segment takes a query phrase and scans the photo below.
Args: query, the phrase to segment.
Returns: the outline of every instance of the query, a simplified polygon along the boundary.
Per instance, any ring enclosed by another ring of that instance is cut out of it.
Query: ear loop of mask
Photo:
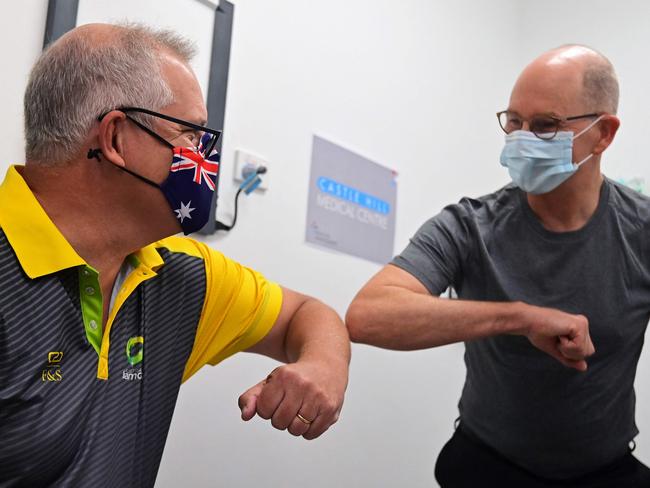
[[[143,130],[173,150],[174,146],[149,128],[132,117],[125,113],[125,116]],[[125,167],[120,167],[120,169],[126,172],[144,182],[160,190],[160,185],[149,179],[132,171]],[[90,148],[87,154],[87,159],[97,159],[97,161],[101,161],[100,156],[102,153],[101,149],[97,148],[94,149]]]
[[[126,172],[151,186],[156,187],[154,188],[160,189],[160,186],[156,183],[132,171],[125,167],[118,168]],[[101,161],[100,155],[103,155],[101,149],[97,148],[94,149],[90,148],[87,154],[87,159],[96,159],[97,161]]]
[[[573,136],[572,141],[573,141],[585,133],[597,124],[604,116],[602,113],[601,115],[584,129],[577,134]],[[593,157],[593,153],[590,153],[589,155],[579,162],[573,164],[578,168],[583,164]]]

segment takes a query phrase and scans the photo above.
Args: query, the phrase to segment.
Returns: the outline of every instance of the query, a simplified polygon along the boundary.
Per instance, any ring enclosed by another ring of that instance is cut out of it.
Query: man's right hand
[[[558,310],[522,304],[521,317],[522,317],[523,333],[534,346],[553,357],[566,366],[582,371],[587,371],[587,358],[595,353],[595,349],[590,337],[588,320],[585,316],[566,313]]]

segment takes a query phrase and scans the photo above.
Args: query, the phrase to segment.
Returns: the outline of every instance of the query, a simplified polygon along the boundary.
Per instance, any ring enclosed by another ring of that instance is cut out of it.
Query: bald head
[[[551,111],[563,116],[594,112],[616,114],[618,106],[619,91],[617,78],[612,64],[604,55],[588,47],[580,45],[566,45],[551,50],[540,55],[523,70],[513,89],[513,98],[521,97],[522,93],[526,96],[538,97],[541,105],[547,103],[548,107],[539,113]]]
[[[602,53],[583,45],[565,45],[550,51],[546,54],[549,64],[555,64],[559,66],[573,64],[577,70],[581,80],[582,96],[586,109],[593,112],[606,112],[612,114],[616,114],[618,107],[619,91],[618,80],[613,65]]]
[[[173,102],[174,96],[167,83],[161,68],[163,60],[171,57],[187,64],[195,52],[193,44],[172,31],[158,30],[136,24],[111,25],[107,24],[89,24],[73,29],[47,48],[32,69],[24,98],[26,155],[28,161],[64,162],[78,155],[92,125],[101,114],[121,106],[142,106],[156,111]]]

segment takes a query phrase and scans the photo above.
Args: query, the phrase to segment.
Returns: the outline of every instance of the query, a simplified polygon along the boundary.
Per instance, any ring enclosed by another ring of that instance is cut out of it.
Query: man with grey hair
[[[320,436],[338,419],[346,387],[350,352],[346,328],[333,310],[316,300],[278,285],[199,242],[173,234],[194,232],[207,221],[219,160],[212,150],[221,132],[205,127],[207,115],[199,85],[189,65],[192,47],[177,35],[132,25],[118,26],[95,24],[76,28],[48,48],[33,68],[25,95],[26,165],[9,168],[0,191],[0,487],[25,486],[151,487],[155,479],[180,385],[207,363],[213,365],[242,350],[257,352],[286,363],[239,397],[242,418],[247,421],[257,414],[278,428],[310,440]]]
[[[466,198],[447,207],[421,227],[405,250],[366,284],[348,309],[347,322],[352,340],[398,350],[422,349],[464,341],[467,376],[459,405],[460,417],[457,429],[438,457],[435,475],[443,488],[468,487],[530,488],[543,487],[650,487],[650,470],[630,454],[636,434],[634,380],[650,310],[650,199],[602,176],[600,159],[615,137],[620,122],[617,117],[618,85],[613,67],[604,56],[584,46],[571,45],[548,51],[528,65],[515,83],[507,110],[497,114],[506,139],[500,163],[508,169],[514,183],[479,199]],[[438,296],[451,285],[460,300],[445,300]]]

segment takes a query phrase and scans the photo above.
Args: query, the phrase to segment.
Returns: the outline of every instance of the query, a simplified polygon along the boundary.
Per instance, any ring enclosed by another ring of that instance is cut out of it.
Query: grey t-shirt
[[[650,313],[650,199],[607,179],[602,185],[598,207],[588,223],[577,231],[557,233],[545,229],[530,208],[523,192],[511,185],[489,195],[476,199],[464,198],[458,204],[449,206],[421,227],[405,250],[392,263],[418,278],[432,295],[439,295],[451,284],[461,299],[501,302],[518,301],[587,316],[596,354],[588,360],[589,370],[583,373],[567,368],[529,343],[526,337],[506,335],[465,342],[467,375],[459,406],[462,422],[468,431],[515,463],[541,476],[552,478],[569,478],[600,468],[625,453],[629,442],[636,436],[634,378]]]

